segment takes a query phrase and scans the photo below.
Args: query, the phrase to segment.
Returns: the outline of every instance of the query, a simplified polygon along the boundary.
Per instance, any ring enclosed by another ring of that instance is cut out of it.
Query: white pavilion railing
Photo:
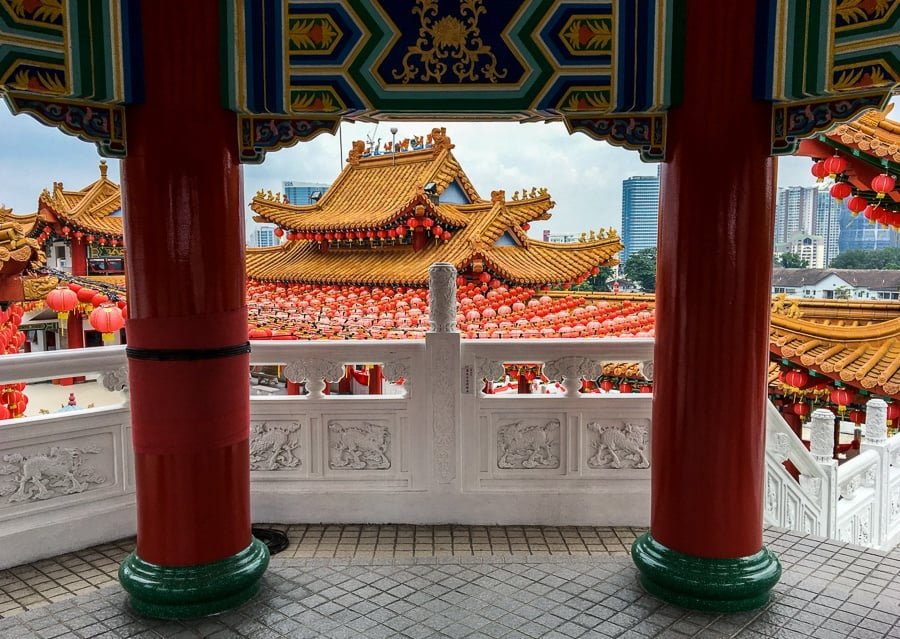
[[[289,380],[306,383],[309,395],[251,395],[251,498],[254,521],[322,522],[616,525],[648,525],[650,440],[651,394],[482,394],[483,378],[499,379],[503,362],[543,362],[545,372],[568,389],[578,389],[581,376],[596,377],[604,361],[646,361],[649,375],[653,344],[650,339],[546,340],[481,340],[461,343],[458,332],[434,333],[419,341],[252,342],[251,365],[279,364]],[[0,360],[0,384],[97,373],[106,388],[120,393],[121,401],[101,407],[8,420],[0,424],[0,568],[135,533],[135,509],[131,425],[124,346],[4,356]],[[323,380],[340,380],[348,363],[381,363],[387,380],[405,380],[383,395],[322,395]]]
[[[839,466],[833,458],[834,434],[834,414],[822,409],[814,411],[810,425],[810,451],[806,448],[772,405],[768,405],[764,518],[766,523],[859,545],[886,550],[893,548],[900,542],[900,436],[886,437],[886,403],[876,398],[868,403],[864,436],[859,455]],[[796,481],[782,463],[789,459],[800,474]]]

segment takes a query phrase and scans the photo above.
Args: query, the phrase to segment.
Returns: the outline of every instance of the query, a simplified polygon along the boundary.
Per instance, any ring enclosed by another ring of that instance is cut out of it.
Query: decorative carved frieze
[[[458,333],[456,314],[457,310],[456,283],[457,270],[451,263],[438,262],[433,264],[429,268],[429,305],[430,333]]]
[[[413,380],[411,373],[411,363],[409,357],[389,359],[383,363],[382,371],[387,380],[394,381],[403,378],[404,382],[403,386],[407,398],[411,396]]]
[[[69,447],[52,446],[44,452],[27,455],[16,453],[4,455],[0,461],[0,497],[8,497],[8,503],[45,500],[65,495],[80,493],[105,483],[107,479],[94,467],[86,462],[85,455],[99,454],[102,450],[99,446]]]
[[[627,423],[611,423],[591,422],[587,427],[590,434],[590,444],[596,453],[588,459],[588,466],[595,469],[612,468],[648,468],[650,463],[646,453],[649,442],[649,433],[646,425]]]
[[[302,461],[298,454],[302,445],[300,440],[301,426],[299,422],[293,421],[251,422],[250,453],[250,466],[251,470],[279,471],[296,469],[302,466]]]
[[[550,379],[560,379],[566,388],[566,396],[577,396],[582,378],[597,378],[600,374],[600,365],[589,358],[578,356],[568,356],[544,362],[543,373]]]
[[[503,379],[505,375],[505,369],[502,362],[477,356],[475,358],[475,365],[476,369],[475,376],[477,380],[481,380],[485,379],[493,381]]]
[[[768,451],[779,464],[782,463],[788,459],[790,455],[791,445],[791,436],[786,433],[775,433],[774,439],[767,448]]]
[[[880,399],[874,399],[867,402],[865,430],[865,441],[870,444],[882,444],[886,441],[887,435],[887,428],[886,419],[887,405],[885,401]]]
[[[822,479],[801,474],[799,477],[799,483],[802,491],[811,499],[817,504],[821,498],[822,486]]]
[[[104,371],[100,377],[103,387],[107,390],[113,392],[128,392],[128,374],[126,366],[123,366],[116,369]]]
[[[557,418],[546,421],[531,421],[521,420],[501,425],[497,429],[497,466],[502,469],[522,469],[559,468],[560,464],[559,452],[560,446],[560,422]]]
[[[309,393],[309,398],[316,399],[324,397],[323,392],[326,386],[326,380],[333,381],[343,377],[345,371],[343,364],[319,358],[309,358],[288,363],[284,369],[284,374],[287,379],[293,382],[306,382]]]
[[[347,422],[340,422],[333,420],[328,422],[329,460],[329,468],[340,470],[385,470],[391,467],[390,453],[391,441],[391,434],[387,425],[365,421]]]

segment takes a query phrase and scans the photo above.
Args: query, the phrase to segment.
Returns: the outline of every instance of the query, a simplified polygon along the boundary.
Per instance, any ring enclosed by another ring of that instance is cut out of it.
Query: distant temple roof
[[[278,195],[258,193],[250,205],[258,221],[270,222],[302,237],[275,247],[247,250],[247,275],[265,281],[382,285],[425,285],[428,280],[428,267],[435,262],[451,262],[460,272],[484,270],[513,284],[536,285],[569,283],[597,266],[618,263],[613,256],[623,247],[613,230],[589,241],[570,244],[540,242],[527,237],[527,226],[530,221],[549,219],[553,203],[545,188],[516,193],[508,201],[504,191],[493,191],[490,200],[481,199],[450,150],[454,147],[442,129],[434,129],[427,142],[415,137],[411,151],[381,154],[359,141],[354,142],[344,170],[316,205],[293,206]],[[373,239],[362,233],[385,232],[426,219],[452,233],[447,240],[432,239],[415,250],[404,233],[391,240]],[[442,201],[442,197],[454,183],[459,202]],[[322,233],[341,233],[345,237],[332,241],[321,239]]]
[[[854,147],[870,155],[900,164],[900,123],[886,118],[891,112],[893,105],[889,105],[882,111],[870,110],[851,122],[837,126],[828,133],[827,137],[848,146]]]
[[[42,221],[71,227],[72,232],[81,231],[86,233],[102,235],[121,240],[123,235],[123,225],[120,186],[107,178],[107,167],[105,162],[100,162],[100,178],[88,186],[78,191],[65,190],[62,182],[54,182],[52,191],[45,190],[39,197],[39,215]]]

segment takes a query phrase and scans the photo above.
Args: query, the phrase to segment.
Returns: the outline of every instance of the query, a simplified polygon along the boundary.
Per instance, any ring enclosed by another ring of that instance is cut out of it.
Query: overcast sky
[[[583,134],[568,135],[563,124],[467,123],[421,123],[399,122],[397,139],[427,133],[434,126],[444,126],[456,147],[453,151],[482,197],[488,197],[493,189],[506,189],[509,198],[513,191],[534,187],[547,187],[556,203],[551,220],[532,224],[530,235],[539,238],[544,227],[555,233],[578,233],[597,227],[621,226],[622,181],[629,176],[656,174],[656,165],[641,162],[637,153],[592,140]],[[63,181],[67,188],[80,189],[97,179],[99,157],[94,146],[42,125],[27,115],[12,116],[4,103],[0,110],[0,203],[19,213],[34,213],[41,189],[50,188],[54,181]],[[269,154],[263,165],[245,165],[245,206],[257,189],[280,191],[284,180],[330,183],[339,172],[351,141],[373,135],[389,141],[391,123],[360,123],[342,124],[342,148],[339,137],[323,134],[313,141]],[[808,158],[779,158],[779,186],[814,184]],[[109,178],[119,181],[119,162],[110,159]],[[712,153],[709,161],[717,161]]]

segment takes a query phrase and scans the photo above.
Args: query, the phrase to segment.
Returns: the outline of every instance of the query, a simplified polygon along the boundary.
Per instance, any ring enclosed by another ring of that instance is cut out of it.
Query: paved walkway
[[[274,557],[258,597],[238,610],[204,620],[164,622],[138,618],[129,611],[124,593],[116,586],[103,587],[0,620],[0,637],[218,637],[298,637],[452,637],[549,637],[709,638],[816,637],[822,639],[900,637],[900,553],[888,554],[773,530],[766,532],[766,544],[780,555],[785,571],[769,605],[764,610],[728,616],[698,614],[661,603],[642,592],[631,559],[620,555],[629,529],[473,528],[335,526],[331,527],[294,527],[289,551]],[[79,577],[99,568],[127,549],[127,544],[112,544],[53,560]],[[539,553],[512,549],[530,531],[540,531],[549,550]],[[591,531],[620,540],[616,549],[590,554]],[[475,545],[493,547],[491,530],[497,540],[503,531],[509,551],[476,554]],[[28,577],[28,569],[43,573],[40,563],[0,573],[0,579]],[[357,548],[375,546],[371,552],[338,555],[344,535]],[[418,539],[431,539],[432,555],[415,555]],[[451,549],[438,551],[436,540],[448,529]],[[376,531],[375,543],[361,543],[366,532]],[[455,535],[468,540],[455,555]],[[568,548],[554,555],[551,546]],[[385,549],[377,550],[384,531]],[[75,566],[75,557],[91,569]],[[332,553],[330,558],[316,556],[317,552]]]

